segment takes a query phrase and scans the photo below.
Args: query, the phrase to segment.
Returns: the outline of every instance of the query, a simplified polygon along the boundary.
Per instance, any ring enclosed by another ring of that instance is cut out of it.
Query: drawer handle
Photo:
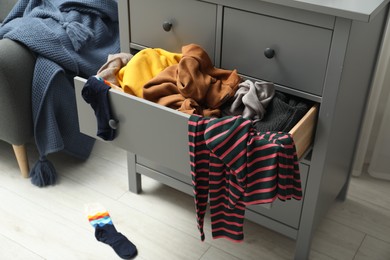
[[[168,32],[170,31],[172,27],[172,23],[169,21],[164,21],[162,25],[162,26],[164,30],[164,31]]]
[[[275,53],[274,49],[270,48],[266,48],[264,51],[264,54],[266,58],[271,59],[275,56]]]
[[[110,119],[108,123],[110,124],[108,125],[112,128],[110,129],[115,129],[113,130],[117,129],[118,125],[118,121],[114,120],[115,119]]]

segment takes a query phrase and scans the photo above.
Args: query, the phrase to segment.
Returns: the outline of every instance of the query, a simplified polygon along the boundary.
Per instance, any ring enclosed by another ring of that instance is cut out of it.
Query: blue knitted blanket
[[[93,145],[94,139],[80,133],[78,122],[73,81],[73,77],[77,75],[87,78],[97,72],[101,65],[105,63],[108,55],[119,52],[119,29],[118,24],[117,1],[111,0],[19,0],[4,21],[0,28],[0,38],[7,38],[21,42],[36,54],[37,58],[33,77],[32,90],[32,105],[35,139],[40,156],[40,160],[35,164],[30,173],[33,183],[39,187],[56,183],[56,174],[54,166],[47,160],[46,156],[51,153],[63,150],[78,158],[85,159],[89,156]]]

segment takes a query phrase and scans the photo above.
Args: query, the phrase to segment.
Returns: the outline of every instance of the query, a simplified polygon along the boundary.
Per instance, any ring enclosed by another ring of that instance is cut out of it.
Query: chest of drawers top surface
[[[384,6],[386,6],[389,0],[255,0],[251,2],[259,2],[275,4],[282,6],[289,7],[297,8],[301,10],[311,11],[316,13],[329,15],[333,16],[337,16],[354,20],[369,22]],[[206,1],[221,4],[229,4],[237,2],[242,2],[239,0],[208,0]]]

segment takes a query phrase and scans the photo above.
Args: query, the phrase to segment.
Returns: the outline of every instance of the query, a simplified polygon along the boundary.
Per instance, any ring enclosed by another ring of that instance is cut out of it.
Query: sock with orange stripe
[[[111,246],[117,254],[117,255],[123,259],[131,259],[137,255],[137,250],[134,244],[127,239],[124,235],[117,231],[107,210],[99,204],[94,203],[86,205],[86,210],[88,215],[88,219],[90,223],[95,229],[95,236],[98,241],[102,242]]]

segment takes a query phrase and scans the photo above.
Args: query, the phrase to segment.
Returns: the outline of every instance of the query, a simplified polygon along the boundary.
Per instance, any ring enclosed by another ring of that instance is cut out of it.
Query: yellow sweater
[[[179,62],[183,54],[177,53],[172,53],[162,49],[158,48],[148,48],[143,50],[142,50],[132,57],[130,61],[123,67],[120,70],[117,74],[118,81],[124,92],[143,98],[143,87],[149,80],[153,78],[159,73],[166,68]]]

